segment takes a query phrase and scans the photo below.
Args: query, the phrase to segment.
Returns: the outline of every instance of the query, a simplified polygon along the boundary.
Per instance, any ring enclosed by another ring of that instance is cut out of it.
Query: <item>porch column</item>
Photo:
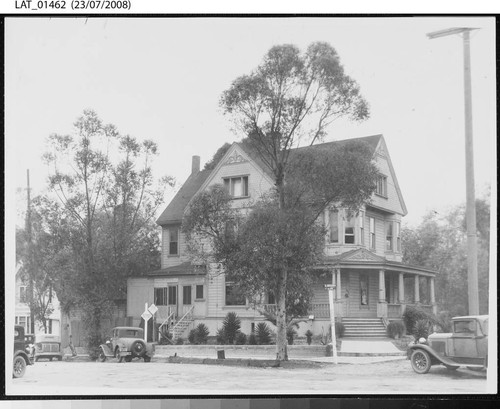
[[[336,268],[336,299],[340,301],[341,300],[342,300],[341,280],[341,272],[339,267],[337,270]]]
[[[405,311],[405,303],[404,284],[404,275],[401,271],[399,274],[399,291],[398,289],[399,302],[401,306],[400,315],[401,313],[401,317]]]
[[[415,304],[419,304],[420,303],[419,286],[419,275],[417,274],[414,279],[414,294]]]
[[[383,270],[379,270],[379,302],[386,302],[385,283],[385,271]]]
[[[437,306],[435,300],[435,292],[434,277],[430,277],[429,279],[430,295],[430,302],[432,306],[433,313],[436,314],[437,314]]]
[[[379,297],[377,307],[377,317],[386,318],[387,318],[387,306],[385,290],[385,270],[379,270]]]

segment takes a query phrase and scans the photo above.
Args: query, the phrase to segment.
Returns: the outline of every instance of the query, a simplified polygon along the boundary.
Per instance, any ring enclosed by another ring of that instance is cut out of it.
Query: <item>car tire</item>
[[[62,358],[62,356],[59,356],[57,357],[58,361],[62,361],[63,356]]]
[[[432,365],[430,355],[425,351],[421,349],[417,349],[413,351],[410,359],[412,367],[415,372],[419,374],[424,374],[428,373]]]
[[[125,362],[131,362],[132,360],[132,356],[125,356],[124,358]]]
[[[16,378],[21,378],[25,373],[27,364],[25,360],[22,356],[16,356],[13,361],[13,377]]]
[[[146,351],[146,345],[143,341],[137,340],[132,343],[130,350],[131,351],[133,355],[140,357],[144,355]]]
[[[98,358],[99,362],[105,362],[107,358],[103,350],[101,349],[99,353]]]
[[[118,362],[119,363],[123,362],[123,357],[120,352],[119,348],[117,348],[115,352],[115,356]]]
[[[144,356],[144,362],[150,362],[151,361],[151,357],[147,356]]]
[[[444,364],[444,365],[446,368],[447,369],[451,371],[455,371],[460,367],[458,366],[448,365]]]

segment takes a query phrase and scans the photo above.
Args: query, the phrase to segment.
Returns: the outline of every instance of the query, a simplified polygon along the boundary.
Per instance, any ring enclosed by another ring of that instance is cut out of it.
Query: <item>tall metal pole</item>
[[[470,32],[476,28],[453,28],[439,31],[427,34],[430,39],[456,34],[462,34],[463,40],[464,72],[465,143],[466,177],[466,210],[467,244],[468,286],[468,303],[470,315],[479,315],[479,309],[478,278],[477,261],[477,237],[476,220],[475,197],[473,145],[472,106],[471,82],[470,41]]]

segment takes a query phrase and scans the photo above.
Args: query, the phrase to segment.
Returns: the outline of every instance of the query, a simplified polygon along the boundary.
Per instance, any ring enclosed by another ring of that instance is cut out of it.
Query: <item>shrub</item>
[[[247,337],[245,333],[239,332],[236,337],[235,341],[236,345],[245,345],[247,340]]]
[[[271,331],[269,327],[266,323],[262,322],[257,324],[256,330],[256,334],[257,342],[260,345],[269,345],[271,342]]]
[[[217,330],[216,335],[216,343],[219,345],[223,345],[226,343],[226,339],[225,335],[224,330],[225,329],[221,328]]]
[[[343,338],[345,331],[345,325],[341,322],[335,322],[335,329],[336,337],[339,338]],[[331,335],[330,333],[330,337],[331,339]],[[330,331],[331,333],[331,328]]]
[[[408,306],[405,311],[403,315],[403,320],[406,327],[406,330],[408,334],[416,335],[414,333],[416,322],[420,320],[427,320],[431,324],[441,325],[438,318],[434,315],[428,313],[420,308]]]
[[[313,334],[311,330],[307,330],[305,334],[307,341],[308,345],[311,345],[312,342],[312,338]]]
[[[209,330],[207,326],[203,323],[199,323],[195,330],[195,338],[194,340],[196,344],[207,344],[207,342],[209,334]]]
[[[182,345],[184,344],[184,340],[182,338],[178,338],[175,343],[177,345]]]
[[[240,331],[241,325],[241,321],[235,312],[228,312],[222,324],[222,328],[224,336],[224,340],[226,344],[234,344],[236,337]]]
[[[429,330],[432,324],[431,323],[428,319],[422,319],[416,321],[413,332],[413,335],[415,338],[417,340],[423,337],[427,339],[429,334]]]
[[[390,321],[388,325],[386,330],[387,332],[387,336],[394,339],[401,338],[404,334],[406,329],[403,321]]]
[[[253,332],[249,335],[248,340],[248,344],[251,345],[257,345],[257,338],[254,332]]]
[[[191,344],[195,344],[196,333],[196,329],[192,329],[189,333],[188,338],[189,343]]]
[[[452,322],[451,317],[452,319],[452,314],[448,311],[442,311],[440,312],[439,312],[437,317],[439,321],[439,326],[443,333],[444,332],[452,332]]]
[[[297,331],[292,327],[288,327],[286,333],[286,335],[288,342],[289,345],[293,345],[294,339],[297,334]]]

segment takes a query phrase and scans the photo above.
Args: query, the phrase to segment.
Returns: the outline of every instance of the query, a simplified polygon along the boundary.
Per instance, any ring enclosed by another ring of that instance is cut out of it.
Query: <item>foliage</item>
[[[218,345],[222,345],[226,344],[225,339],[225,334],[223,328],[219,328],[216,333],[216,342]]]
[[[311,330],[307,330],[305,334],[307,341],[308,345],[310,345],[312,341],[313,334]]]
[[[256,337],[258,345],[267,345],[271,344],[271,331],[269,327],[266,323],[262,322],[261,322],[257,324],[256,329]]]
[[[337,322],[336,320],[335,325],[335,329],[336,337],[338,338],[342,338],[344,337],[345,329],[345,325],[341,322]],[[330,332],[331,333],[331,329]],[[331,334],[330,335],[331,338]]]
[[[293,345],[294,340],[295,336],[296,338],[297,332],[293,327],[288,327],[286,332],[287,340],[289,345]]]
[[[193,329],[189,332],[188,339],[189,343],[197,345],[206,344],[207,344],[209,334],[209,330],[207,326],[203,323],[199,323],[195,329]]]
[[[181,338],[177,338],[177,340],[175,342],[176,345],[182,345],[184,344],[184,340]]]
[[[416,340],[423,338],[427,339],[432,325],[428,319],[420,319],[415,322],[415,324],[413,330],[413,335]]]
[[[435,287],[436,291],[436,300],[440,310],[448,311],[452,317],[467,314],[468,309],[467,270],[467,236],[465,228],[465,206],[457,206],[444,215],[440,215],[434,212],[427,214],[421,224],[414,229],[408,227],[402,228],[403,261],[410,264],[422,266],[438,271]],[[487,196],[476,200],[477,228],[479,307],[480,314],[488,314],[489,266],[489,250],[490,246],[489,233],[489,226],[490,212],[489,197]]]
[[[393,339],[401,338],[405,333],[406,329],[403,321],[397,320],[399,321],[391,321],[387,326],[387,336]]]
[[[452,319],[453,315],[448,311],[439,311],[437,315],[440,325],[441,329],[443,332],[448,333],[452,332]],[[460,315],[464,315],[466,314],[462,314]]]
[[[163,199],[164,186],[174,184],[171,178],[163,178],[157,183],[152,176],[151,161],[157,153],[156,143],[147,140],[141,143],[131,136],[121,136],[113,125],[105,125],[94,111],[85,110],[75,123],[75,132],[71,135],[49,135],[48,147],[43,157],[48,166],[49,174],[48,182],[49,192],[33,203],[33,213],[39,217],[40,231],[49,235],[50,241],[39,241],[40,247],[47,253],[42,257],[49,262],[50,285],[55,289],[63,311],[67,313],[73,309],[81,309],[88,342],[87,347],[92,351],[99,345],[102,335],[102,323],[115,300],[125,299],[126,277],[143,274],[147,270],[159,267],[159,239],[154,221],[156,212]]]
[[[245,345],[247,341],[247,336],[243,332],[239,332],[236,337],[235,340],[235,344],[238,345]]]
[[[241,325],[241,321],[235,312],[228,312],[222,324],[221,332],[217,334],[218,339],[221,338],[223,344],[227,344],[231,345],[235,343],[237,337],[240,332]]]
[[[210,161],[207,162],[204,167],[204,170],[210,170],[214,169],[231,146],[232,145],[226,142],[218,149]]]
[[[248,344],[251,345],[258,345],[257,338],[254,332],[253,332],[249,335],[248,340]]]

